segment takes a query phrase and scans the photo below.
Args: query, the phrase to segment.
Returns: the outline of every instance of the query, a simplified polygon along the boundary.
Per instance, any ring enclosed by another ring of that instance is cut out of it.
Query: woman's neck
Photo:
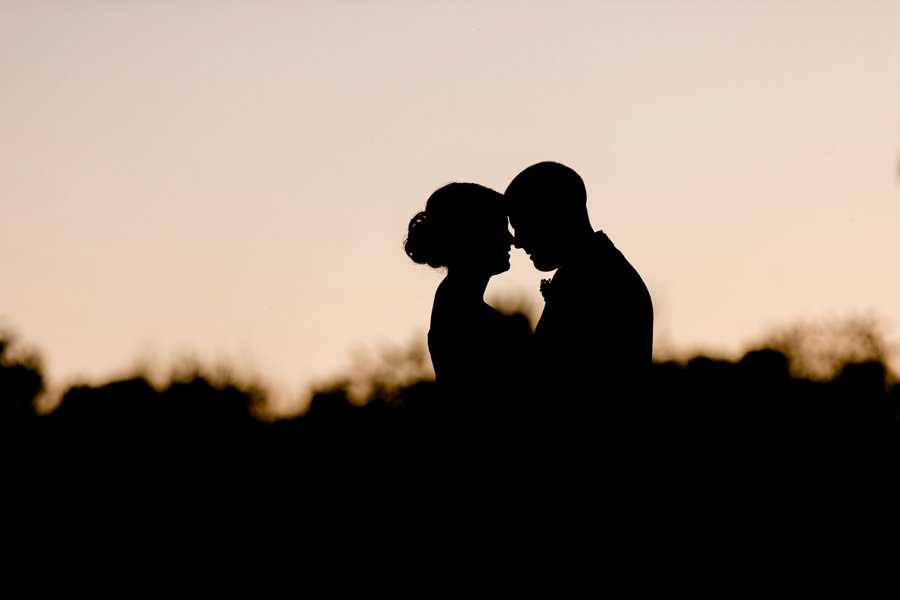
[[[452,285],[455,290],[469,296],[483,299],[491,275],[487,274],[474,272],[467,270],[459,271],[448,268],[446,279],[447,283]]]

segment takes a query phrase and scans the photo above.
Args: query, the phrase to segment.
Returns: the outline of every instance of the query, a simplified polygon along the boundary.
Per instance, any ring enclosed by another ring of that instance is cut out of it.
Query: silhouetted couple
[[[428,342],[437,382],[444,393],[444,415],[460,435],[455,442],[465,447],[468,438],[494,441],[500,449],[520,450],[525,446],[533,452],[588,454],[613,439],[620,441],[640,424],[637,412],[651,362],[653,317],[651,298],[641,277],[603,231],[594,231],[589,218],[586,191],[582,178],[572,169],[556,162],[542,162],[526,168],[512,180],[504,194],[474,183],[450,183],[431,194],[424,210],[411,219],[404,249],[412,261],[447,270],[434,298]],[[512,244],[528,253],[536,269],[543,272],[556,271],[552,279],[541,283],[545,306],[533,333],[525,318],[505,315],[483,300],[490,277],[510,269],[509,254]]]

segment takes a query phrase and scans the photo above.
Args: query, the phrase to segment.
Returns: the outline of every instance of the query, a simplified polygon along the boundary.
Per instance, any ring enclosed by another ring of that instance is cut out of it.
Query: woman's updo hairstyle
[[[485,214],[506,213],[503,195],[491,189],[474,183],[450,183],[431,194],[426,203],[425,210],[418,213],[410,220],[407,235],[404,241],[405,253],[417,264],[426,264],[434,268],[446,267],[452,259],[451,255],[459,242],[465,243],[467,236],[477,230]]]

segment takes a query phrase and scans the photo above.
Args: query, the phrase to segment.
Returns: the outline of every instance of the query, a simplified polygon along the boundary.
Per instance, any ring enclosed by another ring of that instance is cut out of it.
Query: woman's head
[[[492,275],[509,270],[509,253],[513,240],[508,227],[505,201],[503,195],[486,187],[472,183],[450,183],[434,192],[429,198],[424,211],[418,213],[410,221],[405,242],[405,252],[414,262],[431,266],[435,268],[446,267],[458,270],[470,270]]]

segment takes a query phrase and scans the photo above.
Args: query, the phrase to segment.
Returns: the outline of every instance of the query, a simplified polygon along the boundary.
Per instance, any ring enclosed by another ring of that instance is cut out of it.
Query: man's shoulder
[[[589,244],[585,245],[581,253],[569,262],[563,265],[561,270],[571,273],[570,278],[584,282],[593,282],[607,280],[618,277],[625,270],[633,270],[632,266],[624,255],[603,231],[597,231],[593,235]]]
[[[584,273],[595,271],[599,267],[608,266],[618,261],[620,256],[624,260],[623,255],[604,231],[595,231],[587,242],[582,245],[579,253],[571,258],[563,266],[566,270]]]
[[[614,244],[612,240],[604,231],[601,230],[594,233],[591,242],[590,250],[594,257],[607,260],[612,257],[619,258],[623,260],[627,260],[621,250]]]
[[[597,261],[609,265],[617,265],[625,268],[629,275],[636,276],[639,280],[641,278],[637,270],[627,258],[624,253],[620,250],[604,232],[598,230],[595,234],[594,249]]]
[[[566,298],[565,303],[573,302],[594,304],[599,301],[616,302],[618,298],[628,302],[641,301],[640,297],[649,296],[649,292],[645,283],[639,272],[603,231],[599,231],[594,234],[590,245],[579,259],[563,266],[560,270],[565,272],[566,285],[560,286],[559,296]]]

